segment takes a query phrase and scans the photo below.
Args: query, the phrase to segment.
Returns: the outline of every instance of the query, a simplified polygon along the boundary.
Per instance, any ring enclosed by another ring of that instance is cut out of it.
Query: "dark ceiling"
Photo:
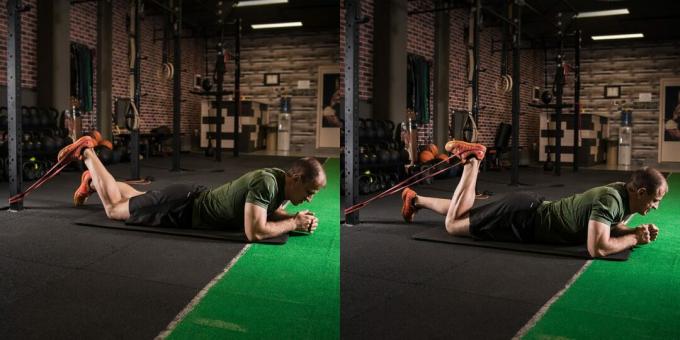
[[[218,35],[222,27],[226,35],[230,35],[233,31],[233,23],[237,18],[241,18],[243,33],[251,32],[251,24],[284,22],[291,21],[302,21],[303,28],[289,28],[261,30],[265,32],[285,32],[289,30],[317,31],[339,29],[339,0],[290,0],[285,4],[279,4],[236,8],[232,5],[238,1],[200,0],[182,0],[182,17],[184,26],[199,34]],[[165,6],[167,9],[168,0],[145,0],[145,10],[147,15],[161,15]],[[218,22],[219,17],[224,18],[225,25],[221,26]],[[221,8],[222,15],[217,14]]]
[[[558,13],[562,13],[563,23],[568,28],[567,33],[580,29],[582,33],[582,41],[584,45],[597,44],[601,42],[592,41],[591,36],[596,35],[635,33],[644,33],[644,38],[635,40],[652,42],[661,41],[680,41],[680,1],[674,0],[525,0],[527,6],[523,7],[522,24],[523,32],[537,40],[553,41],[557,31],[556,25]],[[631,14],[614,16],[573,19],[573,15],[578,12],[616,9],[627,8]],[[488,0],[482,1],[482,5],[488,5],[500,10],[506,2],[505,0]],[[496,20],[490,18],[492,22]]]
[[[635,40],[652,42],[661,41],[680,41],[680,0],[524,0],[527,5],[523,7],[522,30],[525,34],[524,40],[533,42],[554,41],[557,29],[556,25],[558,13],[562,13],[562,17],[568,33],[581,28],[584,45],[595,44],[590,37],[595,35],[631,33],[643,33],[646,37]],[[234,0],[183,0],[183,15],[184,25],[198,34],[215,35],[220,29],[217,11],[221,8],[227,24],[223,26],[227,35],[234,30],[228,23],[238,18],[242,18],[242,26],[245,33],[251,31],[250,24],[289,21],[303,21],[303,28],[264,30],[262,32],[285,32],[289,30],[319,31],[324,30],[339,30],[339,0],[289,0],[288,4],[283,4],[238,8],[232,7]],[[601,10],[627,8],[631,14],[617,16],[575,19],[570,18],[577,12]],[[469,7],[475,0],[407,0],[411,2],[417,2],[419,8],[431,8],[436,1],[441,1],[453,7]],[[147,15],[161,15],[162,9],[170,0],[145,0]],[[498,13],[503,13],[508,0],[481,0],[483,6],[491,8]],[[485,25],[498,26],[501,22],[485,11],[484,21]],[[220,8],[219,2],[223,3]]]

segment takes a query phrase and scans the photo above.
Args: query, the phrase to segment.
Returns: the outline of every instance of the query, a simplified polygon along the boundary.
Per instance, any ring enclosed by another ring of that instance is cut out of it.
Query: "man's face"
[[[645,215],[653,209],[657,209],[661,200],[662,200],[667,191],[667,186],[663,185],[654,193],[648,192],[643,188],[637,190],[636,195],[639,205],[639,211],[636,211],[641,215]]]
[[[305,183],[298,178],[294,178],[293,184],[290,191],[290,202],[294,205],[298,205],[304,202],[311,202],[314,195],[325,185],[317,180]]]

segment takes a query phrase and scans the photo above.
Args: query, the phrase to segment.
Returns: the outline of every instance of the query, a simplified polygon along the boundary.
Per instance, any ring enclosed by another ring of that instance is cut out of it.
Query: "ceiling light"
[[[249,1],[239,1],[233,5],[235,6],[233,7],[240,7],[259,6],[264,5],[281,4],[288,3],[288,0],[251,0]]]
[[[296,22],[285,22],[279,23],[257,24],[253,24],[250,26],[254,29],[260,29],[277,28],[298,27],[299,27],[303,26],[302,22],[298,21]]]
[[[626,8],[622,8],[624,9],[605,10],[599,11],[595,11],[581,12],[575,15],[574,14],[574,18],[587,18],[592,17],[609,16],[620,15],[629,14],[629,10]]]
[[[642,38],[645,36],[641,33],[636,33],[632,34],[626,34],[610,35],[592,36],[591,38],[594,40],[608,40],[621,39],[638,38]]]

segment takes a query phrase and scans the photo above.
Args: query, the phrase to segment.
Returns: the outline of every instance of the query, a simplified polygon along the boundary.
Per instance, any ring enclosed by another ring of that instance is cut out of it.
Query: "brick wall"
[[[22,81],[21,87],[33,90],[37,89],[37,43],[38,39],[37,28],[37,0],[26,0],[22,3],[32,6],[31,10],[21,15],[21,47],[22,69],[21,73]],[[7,7],[5,2],[0,7],[0,84],[6,86],[7,82],[7,41],[8,37],[7,24]]]
[[[425,57],[430,63],[430,104],[429,108],[430,114],[430,122],[419,126],[418,133],[418,140],[419,144],[427,144],[432,142],[433,134],[433,123],[434,93],[433,89],[434,83],[434,50],[435,42],[434,38],[435,28],[435,13],[421,13],[423,14],[412,15],[407,17],[407,53],[415,54]],[[428,10],[433,8],[434,4],[420,1],[416,2],[410,1],[407,7],[408,12],[419,10]],[[406,71],[406,64],[403,69]]]
[[[83,128],[86,132],[96,127],[97,97],[97,55],[97,6],[96,2],[88,2],[71,5],[69,14],[70,24],[70,41],[84,45],[93,51],[92,57],[93,87],[92,95],[93,105],[93,111],[82,114]],[[69,86],[68,82],[64,81],[64,86]]]
[[[486,144],[493,144],[495,137],[496,129],[501,122],[511,123],[511,94],[496,94],[495,82],[500,72],[500,51],[492,52],[492,39],[499,40],[501,36],[500,28],[485,28],[480,37],[480,58],[481,68],[487,71],[480,74],[480,90],[479,141]],[[469,15],[468,9],[450,10],[449,85],[449,109],[467,109],[467,56],[466,43],[463,39]],[[531,100],[533,86],[543,86],[543,53],[539,50],[533,51],[521,50],[521,66],[522,82],[520,92],[521,98],[520,145],[528,146],[537,141],[539,132],[539,110],[527,105]],[[419,54],[430,59],[434,59],[434,12],[408,16],[407,22],[407,52]],[[366,42],[373,41],[373,26],[361,25],[360,32],[362,45],[360,49],[360,69],[372,70],[372,60],[364,55],[372,53],[371,46],[365,46]],[[362,78],[373,75],[368,72],[360,74],[360,98],[371,101],[372,93],[369,87],[365,87],[370,81]],[[425,124],[419,131],[419,143],[426,143],[432,139],[432,124]],[[433,8],[432,2],[422,1],[408,1],[408,11]],[[361,1],[365,15],[372,16],[373,1]],[[345,42],[344,9],[341,5],[341,43]],[[497,42],[494,49],[501,49]]]
[[[162,29],[163,17],[145,17],[141,22],[141,52],[143,58],[141,62],[141,88],[142,96],[140,106],[140,132],[145,133],[154,128],[163,125],[172,127],[173,107],[173,80],[161,80],[157,73],[162,62],[162,42],[158,40],[161,36],[156,31],[156,41],[154,41],[154,30]],[[197,41],[182,39],[182,100],[181,109],[182,113],[181,128],[182,133],[190,133],[199,126],[200,108],[200,97],[189,93],[193,88],[193,78],[195,73],[201,73],[203,48]],[[113,4],[112,91],[114,97],[130,97],[128,54],[129,52],[126,18],[128,14],[128,0],[115,0]],[[96,28],[97,8],[96,3],[82,3],[71,6],[70,16],[71,24],[71,40],[95,49],[97,40]],[[95,99],[94,111],[83,117],[83,130],[88,130],[96,126],[96,90],[94,95]],[[171,42],[169,48],[169,62],[173,61],[173,50]],[[96,60],[94,60],[94,80],[96,89]]]
[[[359,25],[359,96],[361,100],[371,101],[373,96],[373,45],[374,23],[373,24],[374,8],[373,1],[366,0],[361,2],[361,14],[369,18],[368,22]],[[344,71],[345,45],[345,18],[344,1],[340,0],[340,54],[339,58],[340,62],[340,69]],[[341,87],[343,84],[344,75],[341,75]]]
[[[141,106],[141,129],[143,133],[156,126],[172,124],[172,81],[160,82],[156,76],[156,72],[161,59],[161,41],[153,42],[153,27],[161,27],[161,18],[153,17],[142,20],[142,55],[148,59],[142,61],[142,90],[143,96]],[[113,0],[113,47],[112,70],[113,80],[112,91],[114,97],[127,97],[129,89],[128,44],[126,21],[128,10],[128,0]],[[182,68],[186,71],[182,78],[182,88],[186,101],[182,103],[182,132],[188,132],[199,127],[200,99],[187,93],[193,86],[193,75],[202,71],[202,47],[197,49],[197,42],[189,40],[182,40]],[[22,16],[22,88],[30,90],[37,90],[37,0],[23,1],[34,7]],[[70,8],[70,31],[71,41],[85,45],[96,51],[97,33],[97,7],[95,2],[73,4]],[[0,84],[7,85],[7,15],[6,6],[0,6],[0,54]],[[96,125],[96,59],[93,59],[93,86],[94,111],[83,115],[83,130],[89,130]],[[69,86],[66,81],[63,86]]]

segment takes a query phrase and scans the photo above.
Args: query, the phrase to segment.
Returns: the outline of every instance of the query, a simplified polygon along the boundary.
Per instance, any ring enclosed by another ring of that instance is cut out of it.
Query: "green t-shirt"
[[[244,208],[246,202],[257,205],[266,209],[269,216],[284,203],[285,172],[277,168],[266,168],[249,172],[234,181],[224,184],[218,188],[206,191],[198,195],[193,203],[192,226],[196,228],[229,229],[244,229]]]
[[[583,244],[587,241],[588,223],[590,219],[612,226],[624,220],[631,213],[628,204],[628,194],[624,183],[616,182],[604,186],[596,187],[584,192],[555,201],[546,201],[538,208],[535,229],[535,241],[544,243]]]

